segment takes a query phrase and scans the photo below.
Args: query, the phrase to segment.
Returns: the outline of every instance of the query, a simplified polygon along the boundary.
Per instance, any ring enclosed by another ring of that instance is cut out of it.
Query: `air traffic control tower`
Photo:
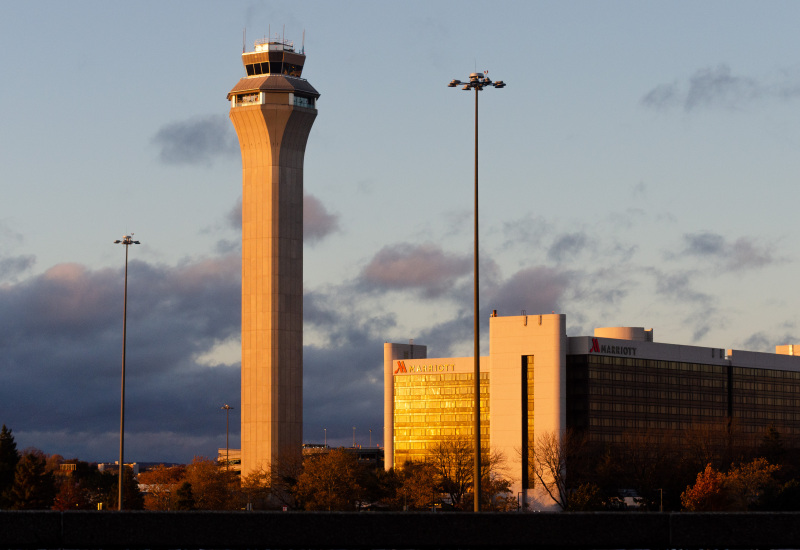
[[[300,457],[302,452],[303,374],[303,166],[306,143],[317,113],[316,102],[320,95],[301,75],[305,59],[304,51],[296,52],[291,42],[277,38],[256,42],[254,51],[241,54],[246,74],[229,93],[230,115],[240,142],[243,172],[242,218],[242,276],[241,449],[242,475],[270,466],[281,457]]]

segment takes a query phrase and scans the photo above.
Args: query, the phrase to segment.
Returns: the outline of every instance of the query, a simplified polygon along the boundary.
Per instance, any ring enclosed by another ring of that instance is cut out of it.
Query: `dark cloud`
[[[304,198],[304,216],[303,221],[304,239],[304,243],[311,244],[315,244],[339,229],[338,215],[329,213],[318,197],[305,193]]]
[[[20,255],[22,256],[9,257],[0,259],[0,281],[11,281],[15,280],[34,265],[36,260],[35,256],[31,255]]]
[[[229,211],[225,218],[227,225],[241,234],[242,224],[242,197],[240,196],[237,201],[233,208]]]
[[[712,261],[717,269],[727,271],[740,271],[764,267],[778,261],[774,256],[771,246],[759,246],[753,240],[743,237],[739,238],[733,242],[729,242],[721,235],[707,231],[697,233],[685,234],[683,238],[685,245],[684,249],[677,255],[668,255],[669,260],[678,257],[697,257]]]
[[[571,274],[551,268],[541,266],[526,268],[516,273],[492,291],[481,301],[488,305],[487,309],[498,310],[498,315],[519,315],[522,310],[532,314],[546,313],[562,310],[562,301],[571,283]]]
[[[589,245],[589,238],[584,232],[574,232],[562,234],[557,236],[550,247],[547,254],[548,258],[557,262],[561,262],[565,260],[573,258],[581,253]]]
[[[642,97],[642,102],[646,107],[658,109],[669,109],[681,106],[687,113],[698,109],[721,107],[731,109],[741,108],[750,102],[765,95],[774,96],[791,97],[792,86],[786,82],[777,89],[761,83],[752,77],[734,75],[730,67],[724,63],[717,66],[699,69],[683,84],[675,83],[658,85]]]
[[[209,166],[218,158],[225,157],[234,157],[239,154],[238,142],[231,123],[225,115],[212,115],[204,117],[170,123],[160,128],[152,139],[153,144],[159,148],[159,159],[166,164],[191,164]]]
[[[81,457],[86,460],[114,460],[118,432],[123,283],[122,270],[91,270],[76,264],[61,264],[19,283],[0,286],[0,355],[4,364],[0,372],[0,398],[4,422],[13,429],[21,446],[36,446],[48,452]],[[212,366],[197,360],[220,342],[238,337],[240,320],[240,262],[236,256],[190,263],[172,268],[131,260],[129,267],[126,388],[126,445],[130,457],[139,460],[190,461],[192,454],[213,454],[224,426],[217,410],[222,403],[239,400],[239,363]]]
[[[155,265],[133,259],[129,265],[126,402],[126,455],[130,460],[189,462],[194,455],[212,456],[225,442],[225,419],[221,407],[224,402],[236,407],[231,413],[231,447],[239,446],[240,365],[237,357],[214,356],[213,350],[222,344],[237,349],[240,330],[241,263],[239,253],[200,261],[187,261],[177,266]],[[123,284],[122,269],[91,270],[76,264],[61,264],[19,283],[0,286],[0,397],[2,422],[12,428],[20,447],[34,446],[49,452],[91,460],[114,460],[118,449],[119,399]],[[382,442],[382,345],[387,334],[394,332],[395,316],[361,307],[354,288],[344,286],[308,291],[305,300],[305,324],[314,341],[304,346],[306,441],[322,441],[324,428],[328,428],[329,444],[350,444],[354,425],[358,444],[368,444],[369,429],[373,429],[373,443]]]
[[[656,292],[671,301],[675,302],[696,304],[703,305],[710,304],[712,300],[710,295],[697,291],[692,288],[693,278],[697,275],[697,271],[686,271],[670,272],[654,271],[656,278]]]
[[[544,238],[550,231],[548,222],[540,217],[534,217],[529,215],[520,219],[503,222],[502,230],[504,238],[502,249],[507,249],[515,245],[520,244],[528,248],[535,248],[539,246]]]
[[[360,274],[360,286],[366,289],[377,290],[417,290],[429,297],[439,296],[451,287],[458,278],[471,272],[472,260],[471,256],[460,256],[444,252],[440,247],[432,244],[416,245],[405,243],[383,247],[365,267]]]

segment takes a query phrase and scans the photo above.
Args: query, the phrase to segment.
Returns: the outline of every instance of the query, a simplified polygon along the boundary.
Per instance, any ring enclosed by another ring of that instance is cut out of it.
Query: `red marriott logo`
[[[600,345],[598,338],[592,338],[591,345],[588,353],[598,353],[614,355],[633,356],[637,356],[637,347],[631,346],[610,345],[606,344]]]
[[[404,361],[398,361],[398,365],[395,371],[394,370],[394,374],[403,373],[407,373],[407,370]]]

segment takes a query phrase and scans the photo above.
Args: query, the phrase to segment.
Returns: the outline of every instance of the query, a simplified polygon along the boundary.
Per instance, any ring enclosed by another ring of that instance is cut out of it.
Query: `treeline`
[[[297,459],[279,460],[272,470],[257,471],[242,478],[223,464],[201,457],[184,466],[158,466],[134,476],[130,467],[124,470],[124,510],[268,510],[272,509],[353,511],[358,510],[429,510],[433,508],[472,509],[472,445],[467,439],[440,443],[432,452],[431,460],[423,463],[409,463],[399,470],[386,471],[378,465],[360,463],[356,455],[345,449],[329,449]],[[11,429],[4,425],[0,434],[0,508],[20,510],[32,509],[80,510],[117,509],[118,471],[99,472],[96,465],[75,459],[66,460],[59,455],[48,456],[33,448],[18,453]],[[483,461],[484,510],[516,509],[516,500],[510,497],[510,481],[502,477],[503,458],[485,451]]]
[[[567,511],[588,511],[626,508],[624,495],[636,494],[634,505],[637,509],[655,511],[781,511],[800,510],[800,451],[795,444],[786,445],[780,431],[771,426],[761,435],[744,434],[733,425],[723,424],[700,426],[678,433],[631,431],[623,434],[615,444],[591,441],[584,433],[569,431],[561,435],[547,434],[540,436],[529,451],[528,459],[530,480],[551,493],[561,508]]]
[[[583,433],[541,434],[530,448],[527,457],[529,484],[548,493],[564,511],[614,510],[629,507],[648,511],[779,511],[800,510],[800,452],[795,444],[786,445],[781,434],[771,426],[759,439],[745,438],[730,426],[700,427],[678,434],[628,432],[612,444],[592,441]],[[243,477],[218,462],[198,457],[186,466],[161,466],[139,473],[137,480],[129,468],[125,468],[124,508],[152,510],[396,510],[473,510],[473,453],[470,439],[457,438],[436,444],[425,462],[409,462],[390,472],[375,464],[364,464],[348,449],[326,449],[298,458],[279,460],[271,470],[257,471]],[[11,430],[3,426],[0,432],[0,508],[75,510],[116,509],[118,472],[99,472],[96,465],[30,449],[18,453]],[[516,511],[520,503],[512,492],[504,456],[483,449],[481,479],[482,511]]]
[[[69,461],[58,455],[47,455],[36,449],[29,449],[19,452],[11,430],[4,425],[0,431],[0,509],[24,510],[39,509],[74,510],[116,509],[118,496],[118,472],[100,472],[95,464],[91,464],[74,459]],[[141,509],[143,501],[132,472],[129,468],[124,471],[124,502],[126,509]]]

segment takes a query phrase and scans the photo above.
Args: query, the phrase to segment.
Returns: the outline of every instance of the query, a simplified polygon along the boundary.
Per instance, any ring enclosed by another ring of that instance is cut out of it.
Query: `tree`
[[[605,505],[602,492],[596,484],[592,483],[586,483],[577,487],[570,496],[568,511],[600,511],[605,509]]]
[[[195,501],[191,483],[185,481],[177,488],[176,492],[175,509],[178,510],[195,510]]]
[[[15,471],[20,458],[13,435],[12,430],[8,429],[4,423],[0,432],[0,509],[5,508],[9,505],[7,494],[14,482]]]
[[[53,474],[46,469],[46,455],[40,451],[34,449],[23,454],[16,467],[14,483],[9,492],[10,508],[18,510],[39,510],[52,508],[55,492]]]
[[[58,484],[58,489],[54,499],[52,508],[59,511],[76,510],[84,510],[90,508],[86,492],[81,486],[80,482],[71,477],[67,477]]]
[[[474,441],[466,437],[457,437],[440,441],[429,450],[428,460],[436,467],[440,490],[448,495],[453,506],[458,509],[464,509],[473,498],[466,498],[473,494],[474,466]],[[510,481],[504,478],[505,459],[502,453],[491,451],[488,446],[481,446],[481,507],[495,508],[494,502],[497,495],[502,496],[510,492]]]
[[[430,509],[437,499],[437,495],[441,492],[439,481],[439,473],[433,462],[420,462],[406,461],[399,473],[400,486],[397,491],[398,504],[404,509],[415,510]]]
[[[587,439],[583,433],[571,430],[567,430],[561,434],[554,432],[546,432],[538,436],[534,444],[529,449],[529,457],[528,461],[529,477],[537,483],[564,512],[570,508],[570,488],[568,484],[567,471],[574,471],[576,480],[583,476],[577,475],[581,470],[580,462],[586,457]],[[572,486],[579,486],[574,481]]]
[[[452,505],[457,508],[462,508],[464,496],[472,486],[474,475],[474,446],[473,441],[465,437],[454,438],[442,440],[429,449],[429,460],[435,465],[439,478],[439,485],[443,493],[448,494]]]
[[[241,491],[244,497],[247,510],[262,510],[270,508],[271,486],[271,471],[267,469],[259,469],[253,471],[241,479]]]
[[[140,473],[138,477],[139,486],[144,489],[144,509],[149,510],[170,510],[174,509],[175,492],[182,481],[185,473],[185,468],[181,466],[168,467],[163,465],[159,465],[149,470]]]
[[[681,497],[681,501],[684,508],[689,511],[743,511],[758,506],[762,497],[771,486],[775,485],[774,475],[779,466],[769,464],[764,458],[760,458],[733,468],[726,474],[717,470],[710,464],[697,476],[695,484],[687,487]]]
[[[359,482],[361,475],[361,468],[355,455],[341,448],[307,457],[304,463],[304,469],[295,486],[295,493],[299,502],[304,503],[305,510],[351,511],[355,510],[363,489]]]
[[[196,510],[220,510],[239,509],[239,505],[235,489],[234,474],[215,461],[202,457],[195,457],[191,464],[187,465],[184,478],[186,482],[190,483]]]
[[[144,498],[139,488],[139,484],[134,476],[133,469],[128,466],[124,466],[123,473],[123,510],[142,510],[144,507]],[[107,493],[105,498],[108,503],[108,508],[113,510],[118,508],[118,501],[119,497],[118,490],[118,472],[108,472],[109,475],[113,476],[115,481],[112,489]]]
[[[303,503],[298,500],[298,494],[295,489],[299,479],[304,470],[304,464],[303,457],[295,454],[279,456],[273,464],[269,472],[270,486],[270,501],[276,505],[285,506],[289,509],[303,509]]]
[[[780,432],[775,427],[772,423],[768,428],[762,439],[758,450],[759,454],[772,464],[781,464],[785,458],[786,452]]]

